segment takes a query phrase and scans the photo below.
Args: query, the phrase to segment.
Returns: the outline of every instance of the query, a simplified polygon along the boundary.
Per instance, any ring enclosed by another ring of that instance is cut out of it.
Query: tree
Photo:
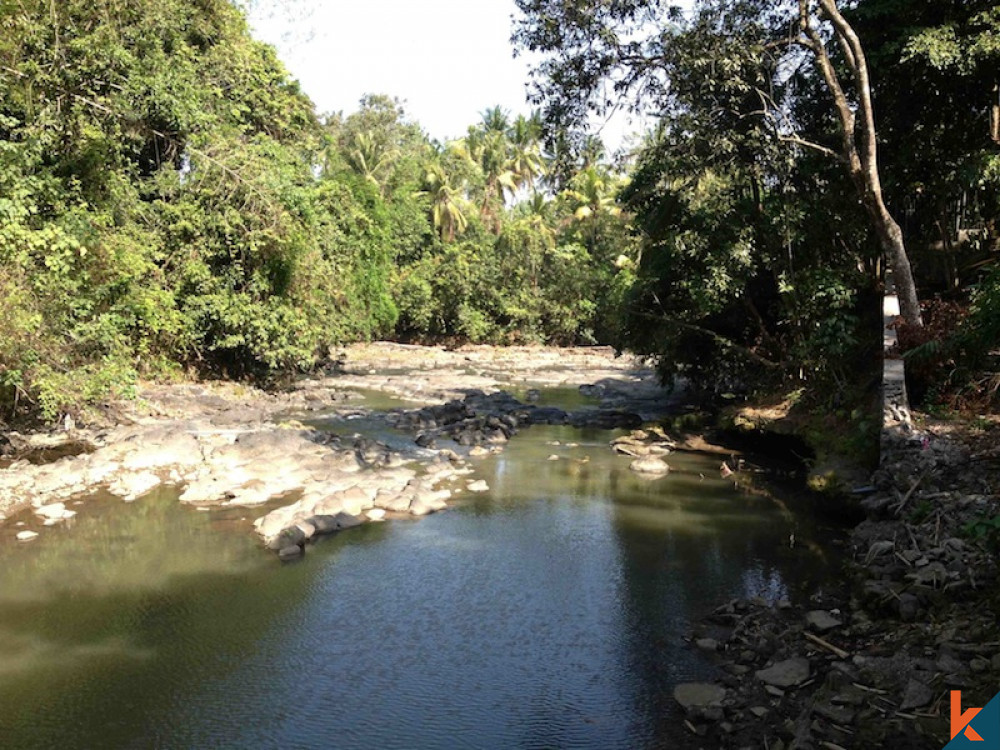
[[[430,199],[433,222],[442,239],[448,242],[454,242],[457,236],[465,231],[468,221],[465,213],[466,203],[461,189],[453,186],[450,177],[440,163],[433,163],[428,166],[425,179],[426,184],[425,193]]]
[[[514,182],[517,188],[534,188],[536,181],[544,175],[546,171],[541,149],[542,124],[538,113],[533,113],[529,116],[518,115],[509,129],[510,157],[510,169],[514,177]]]
[[[742,78],[748,94],[758,96],[762,103],[755,114],[777,124],[773,132],[785,141],[817,149],[844,162],[886,254],[894,261],[903,315],[910,324],[921,325],[919,306],[902,232],[886,206],[881,186],[870,73],[860,39],[833,0],[799,0],[791,17],[757,0],[710,0],[697,6],[696,19],[715,18],[716,28],[736,27],[735,18],[758,36],[750,46],[759,52],[756,62],[767,74],[757,82]],[[676,104],[671,73],[677,70],[671,48],[692,26],[678,9],[658,0],[627,0],[595,4],[580,0],[515,0],[522,13],[513,37],[518,47],[548,56],[536,68],[536,99],[543,104],[547,121],[555,130],[579,128],[591,110],[603,113],[618,107],[651,108],[662,114]],[[833,100],[842,135],[838,149],[811,142],[795,132],[795,120],[789,116],[789,103],[774,91],[783,87],[782,71],[797,64],[795,49],[808,50]],[[704,71],[703,84],[710,90],[734,76],[728,56],[718,60],[711,57],[686,59]],[[726,40],[709,25],[704,34],[725,46]],[[837,69],[841,65],[848,71],[848,86]]]
[[[832,98],[842,137],[838,158],[844,162],[885,253],[891,260],[899,297],[902,316],[909,325],[921,326],[922,322],[915,284],[901,228],[886,206],[879,167],[877,137],[871,78],[866,54],[857,33],[841,12],[835,0],[807,0],[798,0],[798,32],[793,43],[812,53],[827,88]],[[838,71],[821,26],[827,20],[834,39],[840,48],[839,62],[846,67],[854,87],[855,101],[850,100],[847,88]],[[796,143],[831,153],[826,147],[794,136],[784,136]]]

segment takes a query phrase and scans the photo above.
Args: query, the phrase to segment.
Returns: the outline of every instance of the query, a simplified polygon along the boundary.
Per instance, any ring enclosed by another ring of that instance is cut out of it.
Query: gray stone
[[[914,679],[910,679],[905,690],[900,708],[904,711],[925,706],[933,700],[934,696],[934,692],[926,685],[919,681]]]
[[[820,703],[814,706],[813,711],[818,715],[836,724],[843,725],[850,725],[854,718],[855,712],[851,709],[829,703]]]
[[[700,638],[695,641],[695,645],[700,649],[705,651],[714,652],[718,650],[719,644],[715,639],[709,638]]]
[[[288,547],[302,545],[306,541],[306,537],[303,531],[295,526],[290,526],[280,532],[268,542],[267,546],[269,549],[279,551]]]
[[[310,517],[308,521],[314,528],[316,534],[329,534],[338,531],[340,528],[334,515],[321,514]]]
[[[726,694],[725,688],[711,683],[684,683],[675,687],[673,697],[685,710],[702,709],[714,706],[720,706]]]
[[[762,706],[755,706],[748,709],[757,719],[764,717],[769,711],[768,709]]]
[[[822,610],[814,610],[807,613],[805,620],[808,627],[819,633],[823,633],[829,631],[842,625],[841,621],[834,617],[829,612]]]
[[[899,596],[897,603],[900,617],[904,622],[910,622],[915,620],[920,610],[919,600],[914,594],[904,593]]]
[[[768,685],[780,688],[788,688],[798,685],[807,680],[810,674],[810,665],[807,659],[798,657],[778,662],[767,668],[756,672],[757,678]]]
[[[289,545],[278,550],[278,557],[282,560],[289,560],[301,557],[304,553],[304,549],[297,545]]]

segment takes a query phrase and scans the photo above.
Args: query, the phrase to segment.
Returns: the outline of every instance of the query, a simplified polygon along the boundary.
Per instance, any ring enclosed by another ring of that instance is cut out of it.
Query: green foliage
[[[966,536],[983,544],[994,554],[1000,552],[1000,516],[985,517],[985,516],[969,522],[964,526],[962,530]]]
[[[316,170],[323,162],[324,134],[310,103],[289,80],[272,49],[251,39],[240,11],[224,0],[129,0],[117,3],[72,1],[55,4],[33,2],[0,6],[0,62],[7,72],[0,81],[0,286],[8,303],[7,333],[0,341],[0,406],[35,412],[47,419],[115,394],[127,395],[139,372],[159,374],[179,363],[239,374],[312,366],[333,342],[391,332],[397,315],[389,290],[393,260],[393,219],[377,187],[340,169]]]

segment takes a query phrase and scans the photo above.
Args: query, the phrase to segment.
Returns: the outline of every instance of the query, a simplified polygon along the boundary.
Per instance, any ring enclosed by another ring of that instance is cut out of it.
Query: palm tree
[[[572,179],[568,188],[560,195],[572,205],[574,217],[579,221],[604,213],[612,216],[620,216],[621,210],[616,203],[617,184],[615,179],[605,169],[592,165],[579,171]]]
[[[443,241],[451,242],[467,228],[468,222],[465,214],[466,202],[462,190],[453,186],[447,173],[439,163],[431,163],[427,168],[425,179],[426,189],[422,192],[430,198],[433,222]]]
[[[510,169],[513,174],[518,188],[525,187],[533,187],[536,180],[544,175],[546,170],[541,150],[541,120],[538,113],[534,113],[529,117],[519,115],[515,120],[509,130],[510,152]]]
[[[384,175],[390,170],[399,153],[396,149],[390,147],[376,137],[375,133],[369,130],[356,133],[352,139],[353,142],[347,150],[346,157],[349,164],[356,172],[379,188],[380,192],[384,190]]]

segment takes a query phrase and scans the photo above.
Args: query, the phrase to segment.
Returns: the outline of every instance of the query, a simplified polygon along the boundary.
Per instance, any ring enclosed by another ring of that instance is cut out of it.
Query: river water
[[[608,447],[612,432],[537,426],[522,431],[502,454],[476,465],[492,489],[427,518],[367,525],[315,543],[301,563],[283,564],[261,548],[247,526],[260,511],[233,509],[204,512],[181,506],[168,488],[127,505],[107,496],[88,501],[71,527],[51,529],[33,544],[0,543],[0,748],[673,748],[687,738],[670,694],[677,683],[712,676],[711,660],[681,640],[690,627],[720,603],[738,596],[793,597],[830,574],[822,540],[830,535],[793,502],[744,493],[719,476],[719,458],[678,454],[668,457],[675,472],[657,481],[638,478]]]

